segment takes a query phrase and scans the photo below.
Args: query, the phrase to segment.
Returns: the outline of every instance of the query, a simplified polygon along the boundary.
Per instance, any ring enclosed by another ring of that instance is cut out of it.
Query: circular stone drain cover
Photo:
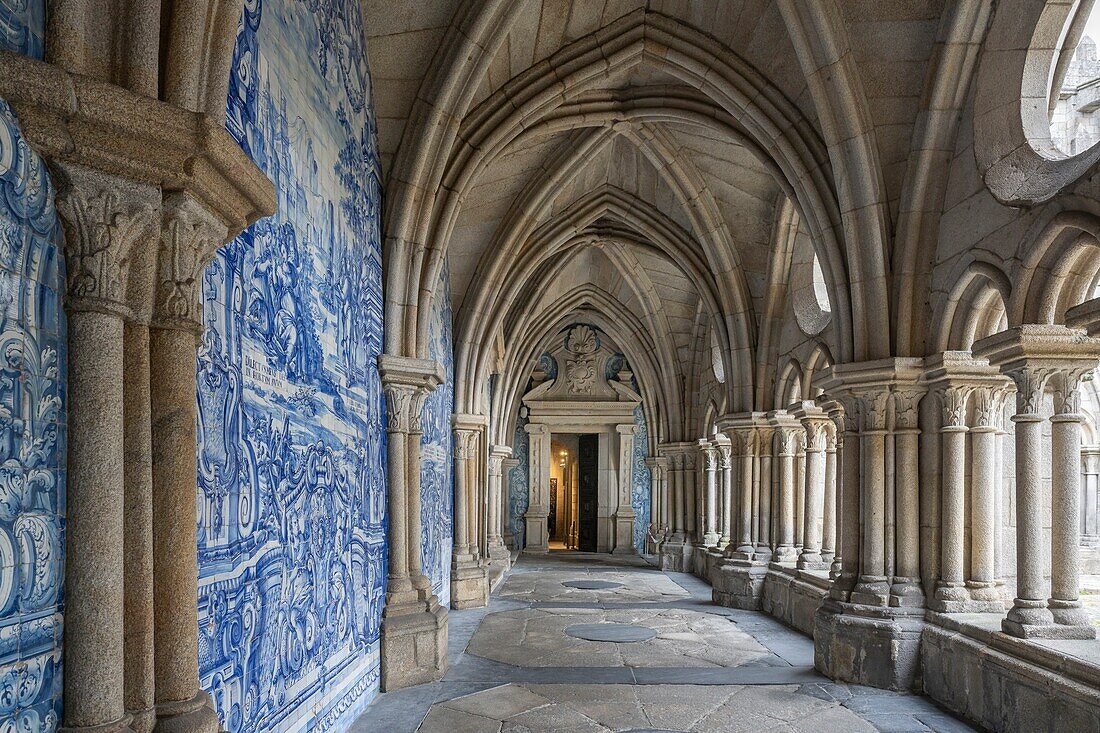
[[[642,626],[626,624],[608,623],[600,624],[578,624],[570,626],[565,629],[565,634],[572,637],[592,641],[626,643],[642,642],[658,636],[655,630]]]
[[[623,587],[623,584],[615,582],[598,580],[574,580],[562,582],[562,585],[573,588],[589,590],[608,589]]]
[[[664,729],[633,729],[629,731],[625,731],[624,733],[680,733],[682,732],[668,730]]]

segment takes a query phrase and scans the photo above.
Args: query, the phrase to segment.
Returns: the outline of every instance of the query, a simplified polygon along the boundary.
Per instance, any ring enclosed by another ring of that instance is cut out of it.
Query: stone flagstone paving
[[[485,609],[451,612],[449,670],[443,681],[382,695],[351,728],[352,733],[727,733],[762,731],[790,733],[969,732],[974,730],[923,697],[834,683],[813,670],[813,641],[763,614],[722,608],[711,604],[709,586],[690,575],[658,572],[638,558],[614,558],[598,555],[554,554],[543,558],[522,557]],[[585,627],[630,641],[593,641],[568,635],[565,630]],[[612,588],[574,588],[563,582],[599,580],[622,584]],[[646,635],[633,626],[657,632],[650,640],[633,641]]]

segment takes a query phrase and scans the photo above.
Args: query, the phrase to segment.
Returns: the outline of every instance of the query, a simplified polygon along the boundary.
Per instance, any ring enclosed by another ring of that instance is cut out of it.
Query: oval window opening
[[[1083,0],[1071,14],[1062,33],[1060,51],[1055,55],[1051,72],[1051,88],[1049,106],[1051,143],[1058,152],[1065,156],[1074,156],[1087,150],[1100,141],[1100,64],[1097,45],[1100,35],[1100,3]]]

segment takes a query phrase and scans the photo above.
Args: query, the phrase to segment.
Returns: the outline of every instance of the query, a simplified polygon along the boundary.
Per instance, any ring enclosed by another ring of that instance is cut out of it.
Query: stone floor
[[[522,557],[492,598],[489,608],[450,613],[450,667],[443,681],[382,695],[353,726],[352,733],[688,733],[727,733],[756,731],[870,733],[875,731],[960,733],[974,730],[922,697],[834,683],[814,671],[812,641],[764,614],[720,608],[710,603],[710,586],[690,575],[659,572],[638,558],[556,553],[540,558]],[[637,639],[641,641],[592,641],[579,637]]]

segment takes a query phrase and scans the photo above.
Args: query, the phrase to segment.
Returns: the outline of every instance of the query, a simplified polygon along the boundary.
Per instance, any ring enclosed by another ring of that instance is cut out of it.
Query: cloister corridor
[[[451,612],[448,671],[441,681],[383,694],[350,728],[350,733],[413,731],[420,733],[700,733],[964,733],[976,731],[923,696],[833,682],[813,669],[813,641],[764,613],[724,608],[711,602],[711,586],[690,574],[660,571],[640,557],[615,557],[603,554],[555,552],[541,557],[523,556],[507,574],[485,608]],[[589,641],[570,634],[605,634],[608,641]]]

